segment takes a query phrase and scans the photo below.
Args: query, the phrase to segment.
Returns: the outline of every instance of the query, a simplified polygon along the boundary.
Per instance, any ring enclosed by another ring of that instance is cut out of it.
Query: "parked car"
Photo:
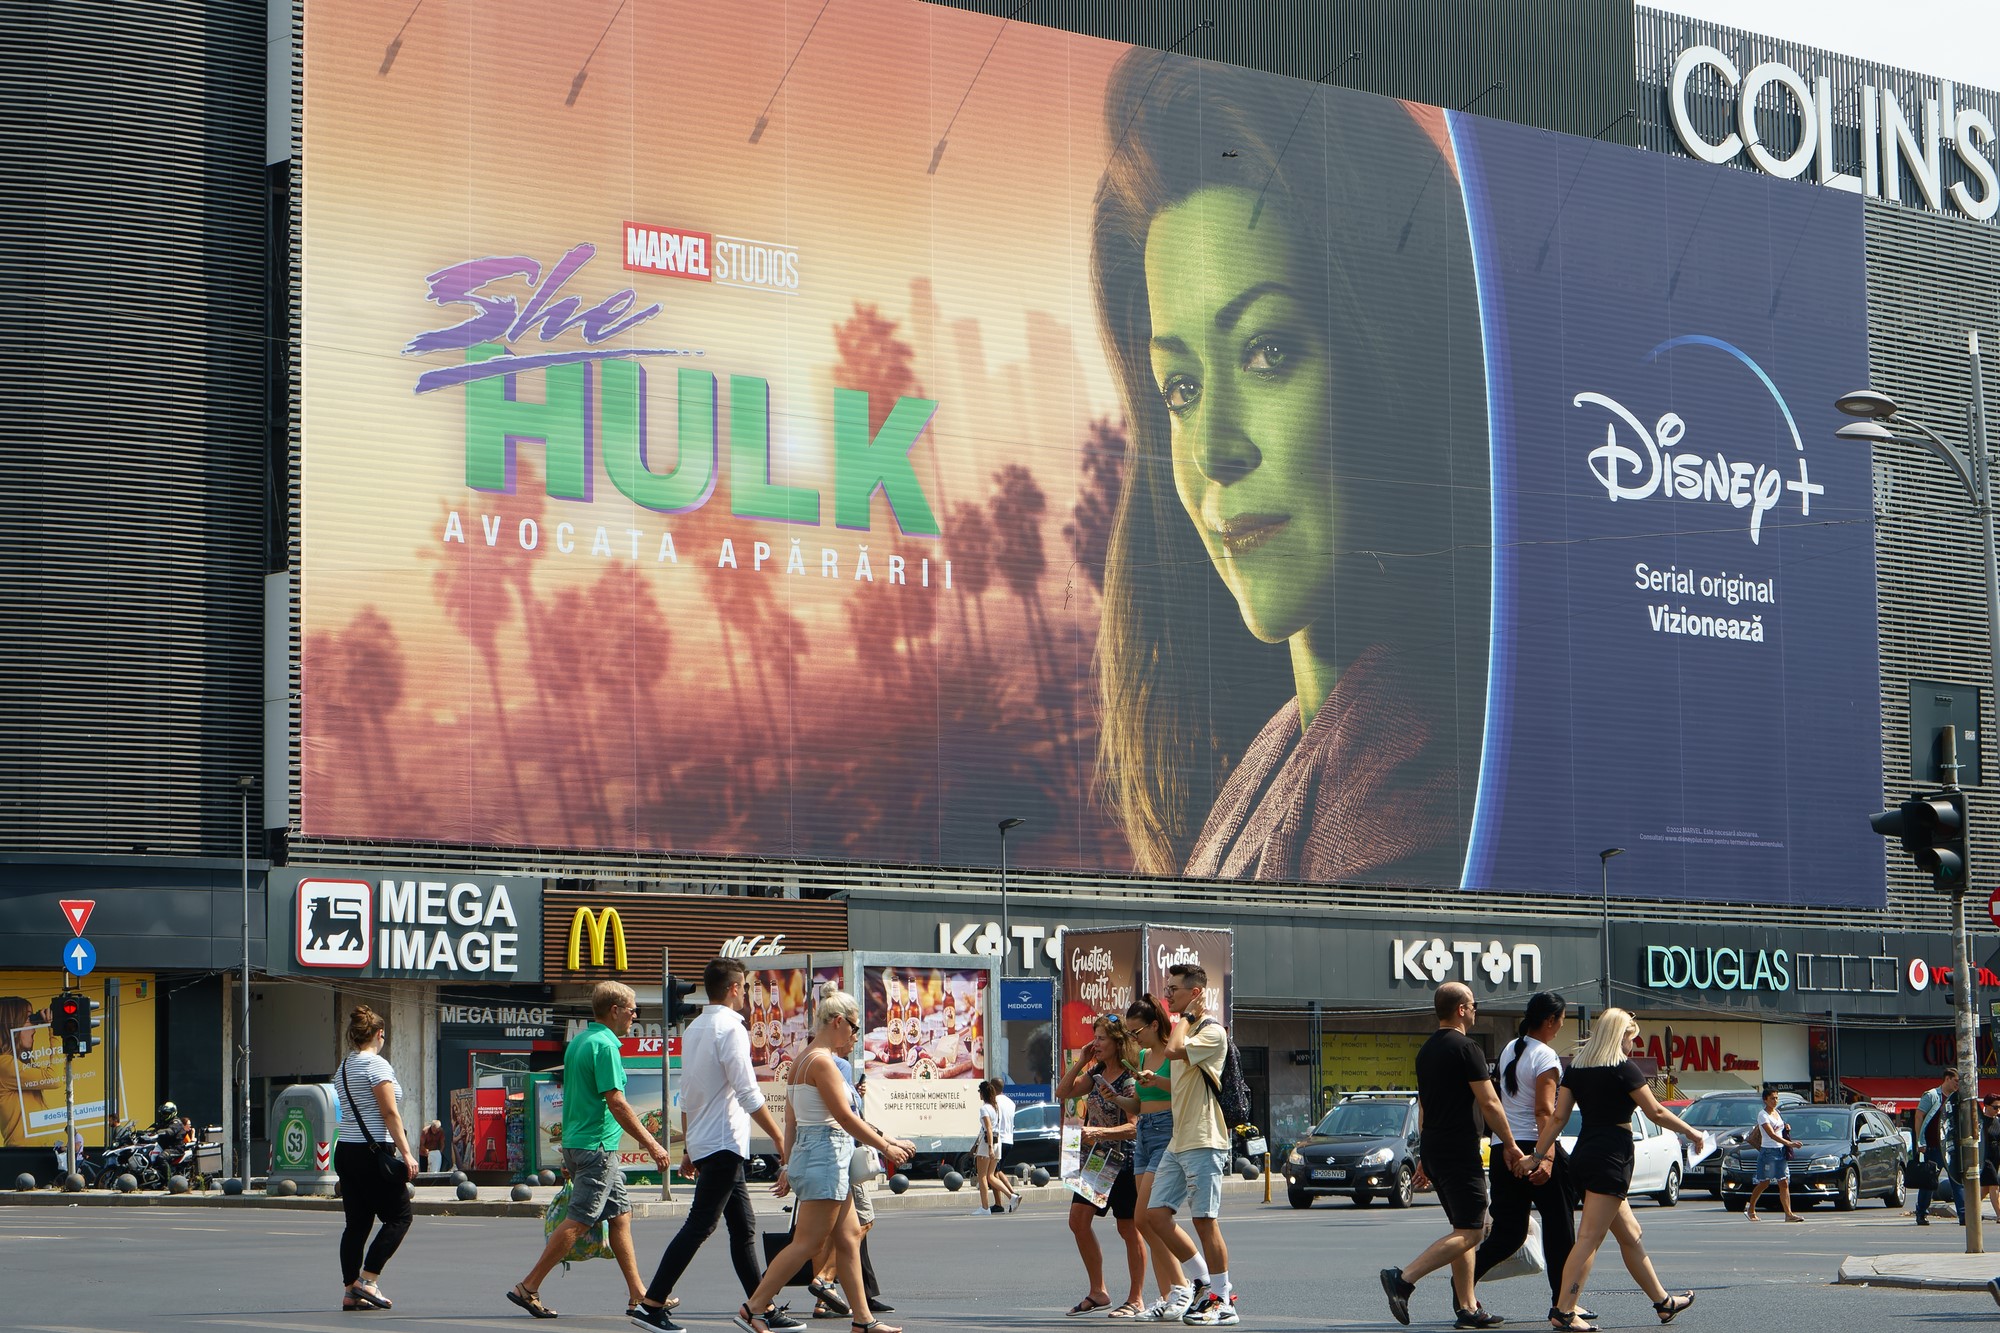
[[[1686,1173],[1685,1150],[1680,1136],[1663,1129],[1635,1109],[1631,1132],[1634,1143],[1634,1165],[1628,1198],[1651,1195],[1660,1206],[1671,1207],[1677,1205]],[[1558,1138],[1564,1152],[1573,1152],[1581,1124],[1580,1110],[1574,1110]]]
[[[1416,1093],[1400,1090],[1349,1094],[1331,1109],[1311,1133],[1298,1141],[1286,1157],[1283,1170],[1290,1206],[1304,1210],[1321,1196],[1349,1197],[1358,1206],[1367,1206],[1380,1196],[1392,1207],[1408,1207],[1414,1194],[1418,1121]]]
[[[1742,1092],[1714,1092],[1701,1097],[1679,1112],[1680,1117],[1693,1127],[1704,1130],[1716,1139],[1716,1152],[1684,1176],[1683,1187],[1704,1189],[1713,1197],[1722,1197],[1724,1163],[1754,1123],[1762,1108],[1762,1094],[1746,1090]],[[1778,1101],[1778,1110],[1811,1104],[1798,1093],[1781,1092]]]
[[[1902,1209],[1905,1198],[1904,1168],[1910,1157],[1905,1143],[1888,1116],[1870,1103],[1819,1105],[1802,1103],[1780,1109],[1781,1118],[1789,1125],[1791,1137],[1801,1142],[1790,1164],[1791,1195],[1795,1206],[1812,1207],[1829,1198],[1838,1211],[1852,1211],[1863,1197],[1877,1197],[1891,1208]],[[1754,1183],[1758,1150],[1739,1143],[1727,1154],[1722,1198],[1729,1211],[1744,1210]]]
[[[1053,1175],[1059,1174],[1062,1112],[1060,1103],[1046,1102],[1018,1105],[1015,1112],[1015,1142],[1002,1150],[1003,1171],[1019,1175],[1038,1165]],[[940,1177],[947,1171],[956,1170],[970,1182],[975,1174],[974,1156],[970,1150],[936,1150],[919,1143],[919,1150],[903,1170],[912,1177]]]

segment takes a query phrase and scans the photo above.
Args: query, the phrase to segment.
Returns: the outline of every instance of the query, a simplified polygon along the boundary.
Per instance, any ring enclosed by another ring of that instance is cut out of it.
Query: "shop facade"
[[[108,858],[63,856],[0,859],[0,1018],[9,1030],[0,1068],[0,1149],[59,1147],[63,1134],[62,1054],[48,1027],[48,1005],[64,987],[79,939],[95,957],[75,987],[102,1006],[95,1050],[76,1063],[76,1123],[85,1146],[97,1146],[117,1120],[152,1125],[159,1102],[172,1100],[201,1127],[234,1125],[231,1071],[233,971],[242,965],[244,915],[250,914],[252,968],[264,965],[263,866],[196,861],[140,865]]]

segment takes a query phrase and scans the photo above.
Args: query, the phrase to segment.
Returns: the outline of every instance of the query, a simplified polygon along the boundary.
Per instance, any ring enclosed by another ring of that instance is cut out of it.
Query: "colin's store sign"
[[[635,984],[656,984],[662,975],[663,951],[669,951],[678,974],[691,977],[714,956],[833,951],[848,949],[846,903],[684,894],[606,893],[583,891],[553,891],[543,894],[542,976],[548,982],[616,979]]]

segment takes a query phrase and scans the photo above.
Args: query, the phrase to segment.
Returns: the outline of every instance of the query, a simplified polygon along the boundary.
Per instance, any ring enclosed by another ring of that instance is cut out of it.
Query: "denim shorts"
[[[564,1167],[570,1178],[571,1196],[567,1216],[571,1220],[587,1226],[630,1212],[630,1207],[623,1173],[611,1153],[605,1151],[564,1148],[563,1154]]]
[[[1763,1183],[1789,1180],[1789,1160],[1783,1147],[1761,1147],[1758,1151],[1757,1168],[1754,1183]]]
[[[853,1138],[836,1125],[809,1124],[798,1127],[787,1165],[787,1174],[791,1191],[802,1201],[847,1199],[850,1189],[850,1162],[855,1146]]]
[[[1198,1148],[1164,1154],[1157,1168],[1148,1207],[1177,1211],[1185,1201],[1192,1218],[1214,1218],[1219,1216],[1221,1195],[1220,1182],[1228,1163],[1229,1153],[1226,1149]]]
[[[1132,1169],[1135,1175],[1151,1174],[1157,1171],[1172,1134],[1172,1111],[1159,1111],[1140,1115],[1137,1120]]]

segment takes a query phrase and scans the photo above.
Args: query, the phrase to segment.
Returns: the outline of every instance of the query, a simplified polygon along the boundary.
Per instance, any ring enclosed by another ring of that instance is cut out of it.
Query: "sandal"
[[[1598,1333],[1598,1326],[1583,1317],[1581,1311],[1564,1312],[1559,1309],[1551,1309],[1549,1319],[1551,1327],[1564,1333]]]
[[[866,1322],[853,1321],[850,1326],[857,1333],[904,1333],[901,1328],[886,1324],[877,1318]]]
[[[357,1281],[348,1288],[349,1294],[365,1308],[371,1308],[387,1310],[393,1308],[393,1302],[382,1294],[378,1286],[371,1282]]]
[[[772,1333],[764,1315],[752,1313],[746,1302],[740,1305],[732,1320],[733,1325],[743,1333]]]
[[[341,1308],[345,1312],[361,1311],[371,1308],[365,1303],[357,1299],[349,1292],[344,1289]]]
[[[1106,1316],[1113,1319],[1133,1319],[1143,1312],[1144,1308],[1143,1303],[1136,1301],[1129,1301],[1113,1309]]]
[[[1104,1301],[1098,1301],[1089,1294],[1066,1312],[1067,1317],[1074,1317],[1091,1313],[1097,1310],[1109,1308],[1110,1303],[1108,1298]]]
[[[1670,1324],[1678,1314],[1684,1311],[1694,1303],[1695,1293],[1690,1290],[1676,1295],[1671,1294],[1661,1301],[1653,1303],[1653,1307],[1658,1315],[1661,1324]]]
[[[832,1285],[823,1279],[815,1277],[807,1283],[807,1289],[816,1299],[815,1317],[826,1317],[819,1314],[821,1309],[828,1311],[831,1315],[844,1317],[852,1314],[851,1308],[839,1293],[835,1291]]]
[[[542,1303],[538,1290],[527,1289],[524,1283],[518,1283],[507,1292],[507,1299],[538,1319],[552,1319],[558,1317],[558,1312]]]

